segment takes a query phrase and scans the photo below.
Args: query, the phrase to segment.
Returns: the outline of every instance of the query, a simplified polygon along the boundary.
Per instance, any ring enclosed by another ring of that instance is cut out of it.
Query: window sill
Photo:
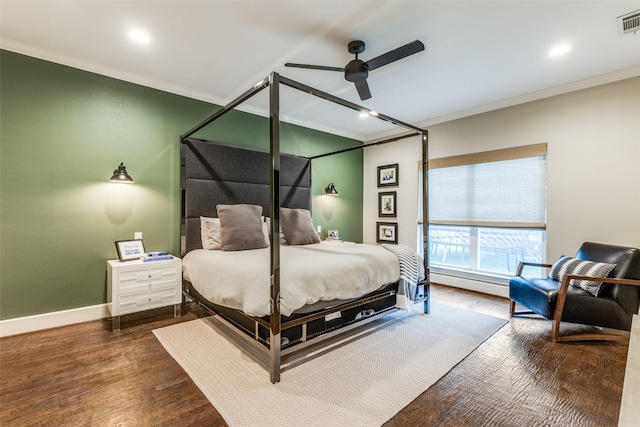
[[[467,270],[450,268],[435,266],[430,266],[430,272],[441,275],[471,280],[505,286],[508,286],[509,279],[515,275],[515,271],[512,275],[507,275],[496,273],[497,274],[474,272]]]

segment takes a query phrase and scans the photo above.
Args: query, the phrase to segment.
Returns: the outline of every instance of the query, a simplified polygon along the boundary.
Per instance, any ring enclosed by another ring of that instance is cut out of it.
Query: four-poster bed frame
[[[264,351],[268,351],[270,362],[270,373],[271,383],[280,381],[281,365],[281,346],[281,333],[283,329],[302,324],[306,335],[306,323],[328,314],[375,302],[395,295],[395,291],[385,291],[372,296],[368,295],[359,300],[346,303],[321,312],[290,320],[283,324],[280,309],[280,243],[278,238],[280,230],[281,177],[280,128],[280,85],[284,85],[359,112],[370,112],[366,108],[272,72],[269,76],[181,136],[181,186],[182,196],[181,251],[185,255],[186,224],[185,217],[185,148],[194,141],[189,137],[218,119],[264,89],[269,88],[269,115],[270,133],[269,155],[270,171],[269,184],[270,192],[269,197],[270,237],[270,292],[271,312],[268,322],[264,319],[244,315],[255,323],[257,339],[259,327],[267,328],[269,332],[268,344],[266,347],[253,340],[248,340]],[[420,136],[422,143],[423,214],[424,224],[428,224],[428,199],[427,170],[428,136],[427,131],[382,114],[378,113],[374,117],[411,131],[411,133],[368,144],[343,149],[306,158],[310,160],[391,142],[410,137]],[[424,312],[428,313],[430,304],[428,258],[428,226],[423,228],[423,258],[426,282],[422,283]],[[188,298],[198,300],[192,291],[184,293]],[[373,320],[374,316],[364,321]],[[300,345],[290,350],[299,349]],[[210,307],[217,314],[221,314]]]

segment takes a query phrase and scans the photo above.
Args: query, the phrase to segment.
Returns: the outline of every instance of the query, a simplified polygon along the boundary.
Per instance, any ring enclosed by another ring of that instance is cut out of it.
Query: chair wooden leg
[[[510,300],[510,315],[513,315],[515,312],[516,302],[512,300]]]
[[[551,337],[552,341],[557,342],[589,341],[617,341],[627,343],[629,342],[630,336],[625,334],[597,333],[586,333],[566,335],[560,335],[560,322],[556,320],[552,320],[552,324]]]
[[[554,319],[553,321],[552,319],[551,337],[552,341],[557,342],[561,340],[559,334],[560,321]]]

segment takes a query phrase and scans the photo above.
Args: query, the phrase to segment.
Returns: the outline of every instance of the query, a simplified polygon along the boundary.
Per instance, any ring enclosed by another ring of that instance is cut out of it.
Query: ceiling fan
[[[331,71],[343,72],[346,80],[354,83],[361,100],[366,100],[372,97],[366,80],[370,71],[371,71],[424,50],[424,45],[419,39],[409,43],[369,60],[365,62],[358,59],[358,55],[365,51],[365,43],[359,40],[355,40],[348,43],[347,47],[349,52],[355,55],[355,59],[351,60],[344,68],[325,66],[290,63],[285,63],[285,67],[292,67]]]

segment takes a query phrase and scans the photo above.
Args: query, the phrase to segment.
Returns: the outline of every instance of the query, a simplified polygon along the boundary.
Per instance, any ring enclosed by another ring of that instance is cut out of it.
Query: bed
[[[396,308],[399,283],[405,282],[398,254],[383,246],[315,241],[288,245],[285,236],[292,239],[292,225],[311,221],[311,160],[331,153],[309,158],[282,154],[279,147],[278,86],[284,84],[354,109],[359,107],[273,73],[269,77],[192,129],[181,137],[181,186],[182,200],[181,253],[183,258],[184,294],[210,310],[242,336],[247,344],[263,350],[269,356],[271,382],[280,381],[280,359],[282,355],[332,335],[373,320]],[[270,91],[270,148],[267,152],[190,137],[195,133],[267,86]],[[239,240],[230,238],[232,218],[243,218],[251,226],[253,243],[241,250],[217,250],[209,247],[212,223],[219,222],[223,237],[222,244],[232,245],[244,239],[244,234]],[[429,311],[429,276],[425,243],[423,276],[411,290],[410,300],[421,303],[425,314]],[[404,125],[423,137],[423,161],[426,157],[426,131],[381,115],[382,119]],[[257,233],[263,233],[264,244],[260,243]],[[306,240],[310,234],[308,227],[302,235]]]

